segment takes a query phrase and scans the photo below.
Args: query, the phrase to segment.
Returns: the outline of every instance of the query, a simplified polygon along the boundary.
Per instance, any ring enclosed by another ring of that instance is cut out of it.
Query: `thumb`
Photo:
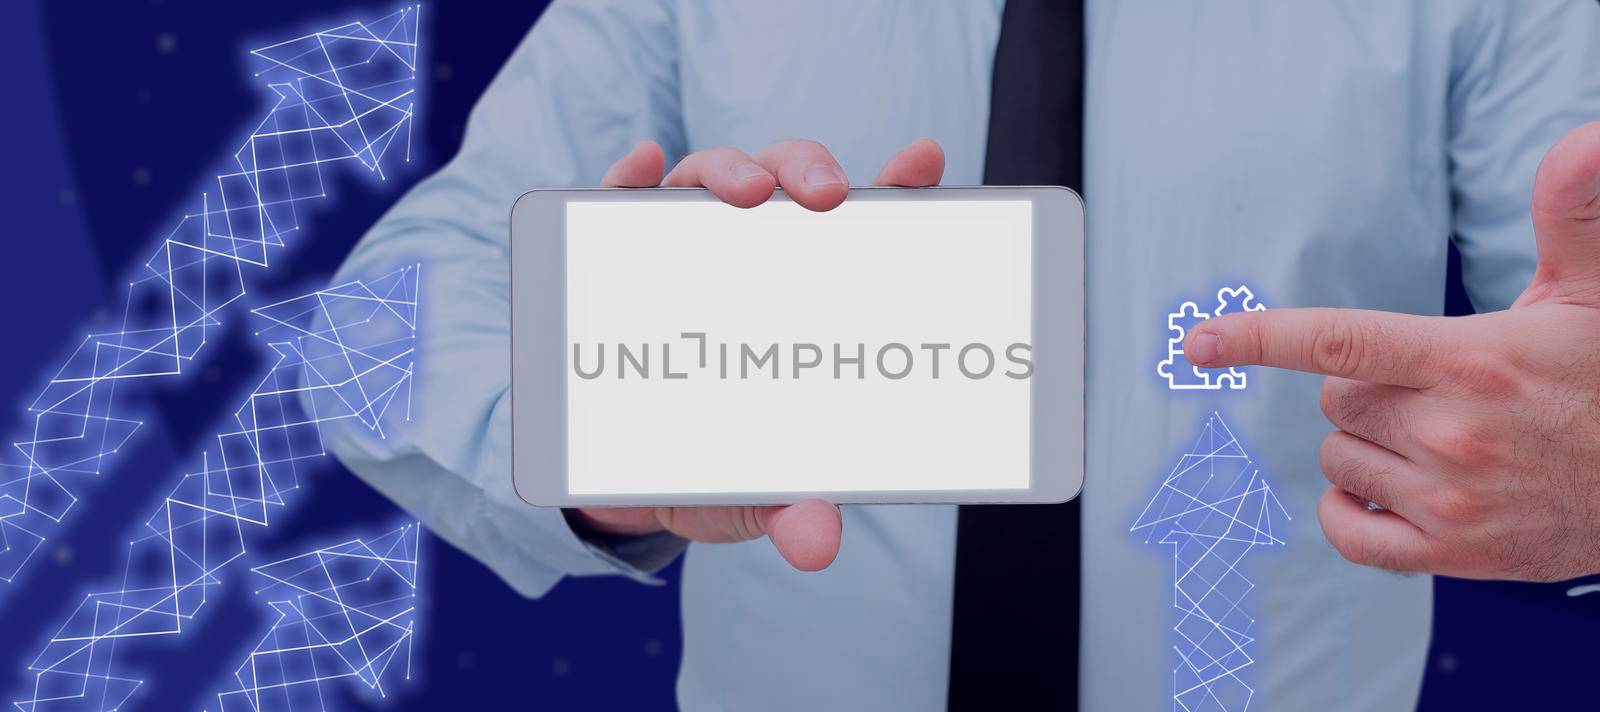
[[[785,507],[761,508],[758,515],[769,538],[786,561],[800,571],[819,571],[829,566],[839,554],[842,530],[842,517],[838,507],[822,500],[810,499]]]
[[[652,511],[661,528],[690,540],[713,543],[739,542],[766,536],[789,564],[802,571],[819,571],[829,566],[838,555],[842,529],[841,511],[835,505],[819,499],[810,499],[786,506],[657,507]]]
[[[1578,127],[1564,137],[1544,157],[1536,176],[1532,200],[1532,218],[1539,251],[1539,262],[1533,283],[1519,303],[1551,296],[1600,305],[1600,121]]]

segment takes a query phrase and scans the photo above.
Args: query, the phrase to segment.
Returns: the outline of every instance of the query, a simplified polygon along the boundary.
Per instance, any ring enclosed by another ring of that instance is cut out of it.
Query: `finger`
[[[1318,509],[1319,519],[1326,538],[1343,557],[1354,563],[1396,571],[1428,571],[1433,562],[1432,547],[1424,532],[1394,512],[1369,509],[1364,502],[1337,487],[1331,487],[1321,496]]]
[[[1591,296],[1600,286],[1600,121],[1575,128],[1548,151],[1538,168],[1532,199],[1532,215],[1539,255],[1538,269],[1535,284],[1552,283],[1557,293]]]
[[[825,501],[813,499],[803,501],[787,507],[762,508],[761,517],[769,538],[787,562],[800,571],[819,571],[830,565],[839,554],[842,532],[842,517],[838,507]]]
[[[1387,449],[1409,455],[1405,450],[1412,439],[1410,426],[1421,392],[1412,389],[1329,376],[1324,381],[1319,399],[1321,408],[1328,420],[1338,429]]]
[[[690,540],[711,543],[730,543],[746,541],[764,536],[766,532],[756,507],[731,506],[691,507],[658,507],[653,510],[661,528]]]
[[[922,187],[938,185],[942,178],[945,160],[943,149],[936,141],[924,138],[915,140],[905,148],[890,157],[874,181],[875,186]]]
[[[662,527],[655,515],[654,507],[626,507],[624,508],[588,508],[572,510],[565,510],[577,518],[577,524],[599,532],[627,535],[643,535],[661,531]]]
[[[829,566],[838,553],[842,524],[838,507],[820,500],[808,500],[789,506],[747,507],[662,507],[656,509],[657,518],[663,528],[687,539],[711,543],[732,543],[768,536],[786,561],[799,570],[816,571]]]
[[[763,203],[771,196],[777,184],[775,177],[743,152],[732,148],[715,148],[696,152],[681,160],[662,181],[662,185],[668,187],[704,187],[728,204],[743,208],[754,207]]]
[[[1184,354],[1193,365],[1210,368],[1256,364],[1413,388],[1432,387],[1440,378],[1435,361],[1443,318],[1360,310],[1315,308],[1311,309],[1277,309],[1229,314],[1206,320],[1191,329],[1184,346]]]
[[[602,187],[643,188],[657,186],[661,181],[664,164],[664,152],[656,142],[645,140],[635,145],[631,151],[608,168],[601,181]]]
[[[812,211],[826,211],[838,206],[848,196],[848,181],[843,170],[825,147],[815,141],[791,140],[774,143],[756,154],[754,160],[777,178],[779,186],[797,203]]]
[[[1407,459],[1389,450],[1345,432],[1334,432],[1324,439],[1320,452],[1320,466],[1326,478],[1335,486],[1365,502],[1372,502],[1403,517],[1415,511],[1415,505],[1428,491],[1429,483]]]

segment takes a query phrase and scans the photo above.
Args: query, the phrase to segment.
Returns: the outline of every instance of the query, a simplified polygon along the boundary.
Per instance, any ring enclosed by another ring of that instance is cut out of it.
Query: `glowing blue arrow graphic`
[[[0,581],[11,582],[71,511],[87,479],[108,471],[114,456],[128,446],[143,423],[130,395],[150,380],[174,377],[188,370],[207,342],[208,331],[219,325],[219,313],[237,302],[300,228],[302,213],[327,194],[328,174],[343,165],[382,177],[385,162],[409,157],[416,79],[418,8],[410,6],[375,21],[350,23],[252,51],[259,70],[254,76],[272,96],[270,108],[213,180],[202,187],[195,207],[158,241],[149,259],[129,278],[119,329],[86,335],[27,407],[32,421],[0,451]]]
[[[1255,587],[1241,568],[1241,561],[1258,547],[1284,545],[1276,534],[1279,517],[1289,518],[1270,486],[1219,415],[1212,413],[1192,447],[1182,455],[1131,530],[1143,534],[1145,541],[1173,547],[1173,604],[1178,613],[1173,642],[1179,661],[1173,672],[1173,709],[1187,711],[1241,712],[1247,710],[1255,692],[1240,673],[1255,662],[1250,653],[1256,622],[1243,604]]]

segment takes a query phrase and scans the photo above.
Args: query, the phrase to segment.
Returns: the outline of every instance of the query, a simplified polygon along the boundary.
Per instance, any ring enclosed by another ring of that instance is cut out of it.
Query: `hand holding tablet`
[[[1073,497],[1082,481],[1082,212],[1076,196],[1062,189],[860,190],[851,195],[843,172],[822,145],[789,140],[750,157],[732,148],[691,154],[659,183],[698,191],[533,191],[513,209],[513,457],[517,491],[533,504],[571,507],[578,524],[611,533],[642,534],[664,530],[698,541],[737,541],[767,534],[790,563],[804,571],[824,568],[837,554],[840,522],[834,502],[1051,502]],[[917,141],[888,160],[878,185],[932,186],[942,175],[943,153],[932,141]],[[661,150],[647,141],[611,167],[603,182],[609,187],[653,187],[664,167]]]

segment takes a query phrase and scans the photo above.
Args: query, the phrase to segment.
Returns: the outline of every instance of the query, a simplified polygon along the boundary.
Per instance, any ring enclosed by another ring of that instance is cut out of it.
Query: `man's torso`
[[[1171,705],[1173,600],[1171,551],[1128,532],[1146,502],[1212,411],[1223,414],[1294,518],[1283,550],[1253,559],[1251,604],[1260,655],[1247,671],[1260,709],[1407,709],[1415,702],[1430,622],[1430,579],[1401,577],[1346,565],[1322,539],[1315,517],[1316,500],[1326,484],[1316,469],[1318,444],[1329,428],[1317,408],[1317,378],[1253,371],[1246,391],[1171,392],[1154,370],[1170,335],[1165,315],[1187,299],[1202,302],[1223,286],[1249,284],[1268,306],[1341,306],[1439,314],[1444,287],[1451,204],[1445,143],[1452,33],[1466,11],[1424,12],[1404,3],[1194,4],[1189,12],[1132,3],[1090,2],[1084,195],[1089,207],[1088,478],[1084,490],[1082,671],[1083,709],[1162,709]],[[684,6],[678,21],[683,112],[690,150],[728,144],[752,151],[777,138],[815,138],[830,147],[855,182],[868,182],[891,151],[918,137],[934,137],[947,150],[946,184],[981,183],[992,55],[999,28],[1000,3],[841,3],[770,7],[763,5]],[[766,542],[691,548],[684,575],[685,654],[679,698],[690,709],[851,705],[862,710],[942,708],[946,678],[956,516],[952,506],[847,508],[843,550],[835,566],[820,574],[793,573]]]

